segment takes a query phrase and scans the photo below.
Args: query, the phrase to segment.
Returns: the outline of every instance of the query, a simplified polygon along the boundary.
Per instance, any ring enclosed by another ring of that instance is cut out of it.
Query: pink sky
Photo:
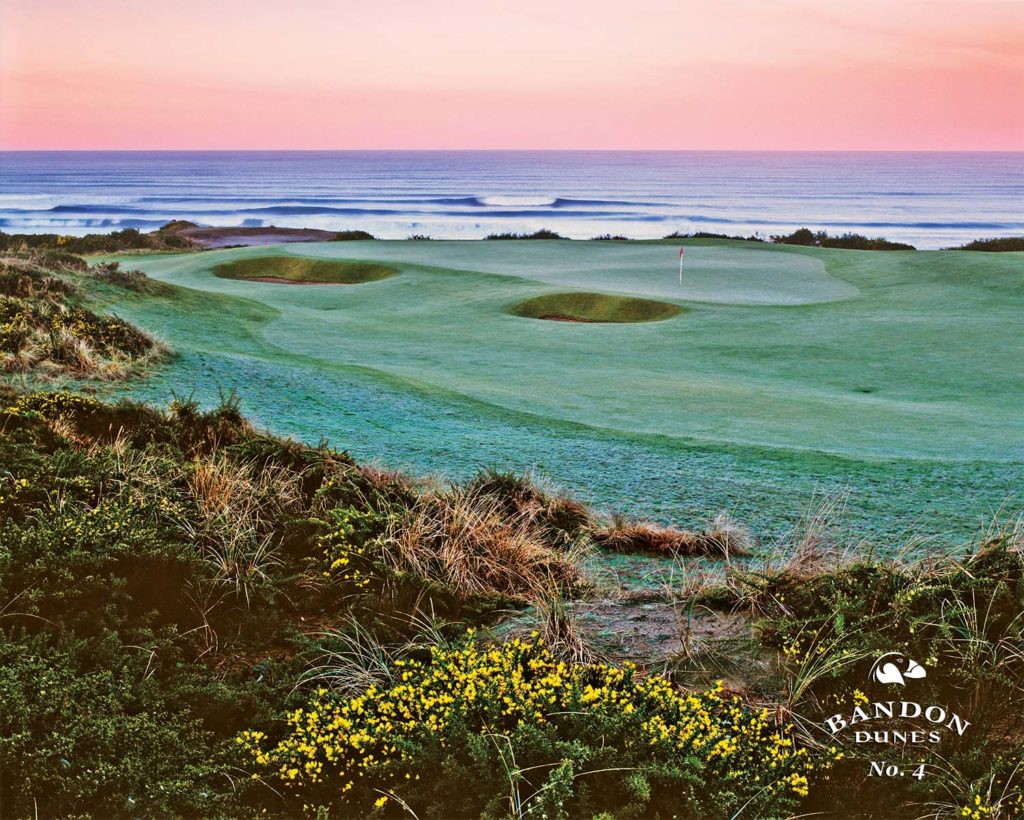
[[[783,0],[434,0],[1,0],[0,5],[0,148],[380,148],[941,149],[1020,150],[1024,148],[1024,8],[1023,0]]]

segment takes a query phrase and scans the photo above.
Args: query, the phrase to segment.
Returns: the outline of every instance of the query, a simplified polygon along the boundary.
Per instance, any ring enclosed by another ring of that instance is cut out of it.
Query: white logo
[[[926,677],[926,670],[920,664],[899,652],[889,652],[879,657],[873,665],[868,678],[884,684],[893,683],[904,687],[908,679],[922,679]]]

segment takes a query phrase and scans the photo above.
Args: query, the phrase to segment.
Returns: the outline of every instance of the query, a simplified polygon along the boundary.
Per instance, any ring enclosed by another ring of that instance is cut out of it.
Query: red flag
[[[683,246],[680,246],[679,253],[679,257],[682,257],[683,255]]]

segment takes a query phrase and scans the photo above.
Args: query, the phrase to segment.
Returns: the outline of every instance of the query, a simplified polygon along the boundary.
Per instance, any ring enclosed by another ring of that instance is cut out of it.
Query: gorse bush
[[[409,633],[408,614],[422,608],[482,619],[509,600],[486,600],[487,582],[467,576],[417,575],[415,566],[393,560],[386,543],[426,493],[403,475],[358,466],[347,454],[268,437],[250,427],[232,400],[208,412],[188,401],[176,401],[163,411],[127,401],[115,405],[70,392],[0,395],[0,656],[5,660],[0,684],[0,797],[6,815],[159,816],[237,814],[266,799],[238,782],[240,759],[231,738],[244,728],[271,728],[286,706],[306,696],[294,688],[308,670],[307,650],[314,655],[344,643],[345,637],[316,637],[325,625],[349,626],[354,613],[383,635]],[[545,542],[548,558],[573,577],[581,576],[570,552],[559,552]],[[471,543],[494,551],[494,561],[514,560],[482,539]],[[530,573],[529,567],[508,566],[507,578]],[[468,573],[480,570],[467,555]]]
[[[55,250],[69,254],[108,253],[138,250],[186,250],[194,247],[187,238],[176,235],[173,231],[164,230],[151,233],[143,233],[133,227],[105,234],[92,234],[80,237],[52,234],[7,234],[0,231],[0,251],[25,249],[32,250],[38,249]]]
[[[808,776],[817,766],[794,742],[786,729],[772,724],[766,710],[752,711],[719,688],[692,694],[681,693],[662,677],[640,675],[634,667],[567,664],[551,655],[540,640],[517,639],[497,646],[482,646],[471,636],[461,647],[432,647],[428,659],[397,660],[401,681],[389,687],[370,686],[363,694],[341,698],[321,687],[305,706],[289,714],[287,734],[275,743],[262,731],[245,731],[236,741],[251,754],[260,771],[283,787],[295,805],[364,816],[377,808],[381,814],[400,816],[405,808],[426,816],[495,817],[532,815],[538,806],[542,816],[574,817],[609,811],[629,816],[727,816],[746,806],[764,816],[785,816],[808,791]]]
[[[934,671],[914,683],[913,700],[936,704],[971,721],[969,735],[944,734],[934,747],[922,751],[929,773],[925,779],[902,779],[889,785],[882,805],[868,804],[855,777],[864,760],[851,755],[838,766],[828,800],[811,801],[813,808],[884,811],[884,806],[924,804],[941,790],[947,802],[936,803],[936,816],[968,816],[1011,818],[1024,808],[1019,789],[1003,789],[1024,757],[1024,534],[1019,523],[989,534],[965,556],[899,561],[858,554],[835,556],[830,565],[813,563],[806,557],[765,571],[733,568],[727,598],[755,603],[761,615],[756,626],[762,644],[780,649],[784,676],[790,689],[789,706],[811,725],[820,725],[831,713],[846,712],[858,701],[873,658],[896,651]],[[876,758],[899,764],[905,757],[900,745],[875,750]],[[834,741],[851,753],[859,751],[846,737]]]

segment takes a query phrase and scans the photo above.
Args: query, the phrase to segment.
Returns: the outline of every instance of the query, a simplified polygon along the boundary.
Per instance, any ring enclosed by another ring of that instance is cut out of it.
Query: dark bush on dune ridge
[[[363,230],[346,230],[337,232],[331,241],[347,241],[370,240],[376,240],[375,236]]]
[[[775,235],[771,237],[772,243],[817,247],[844,249],[867,250],[917,250],[914,246],[905,243],[893,242],[880,237],[871,238],[858,234],[848,232],[837,236],[831,236],[825,231],[814,232],[806,228],[801,228],[788,235]]]
[[[1024,237],[1005,237],[1001,238],[979,239],[954,248],[948,248],[952,250],[976,251],[991,252],[1020,252],[1024,251]]]
[[[486,236],[484,240],[563,240],[567,238],[555,232],[548,229],[541,229],[531,233],[516,233],[512,232],[500,233],[494,233]]]
[[[719,239],[743,241],[756,242],[764,242],[765,240],[761,237],[756,235],[746,236],[729,235],[718,233],[705,232],[701,231],[684,234],[676,231],[662,238],[667,240],[676,239]]]
[[[66,236],[55,234],[6,234],[0,231],[0,251],[24,249],[53,249],[71,254],[110,253],[139,250],[187,250],[194,246],[187,238],[171,233],[158,232],[152,233],[143,233],[136,229],[130,228],[106,234],[92,234],[81,237]]]

